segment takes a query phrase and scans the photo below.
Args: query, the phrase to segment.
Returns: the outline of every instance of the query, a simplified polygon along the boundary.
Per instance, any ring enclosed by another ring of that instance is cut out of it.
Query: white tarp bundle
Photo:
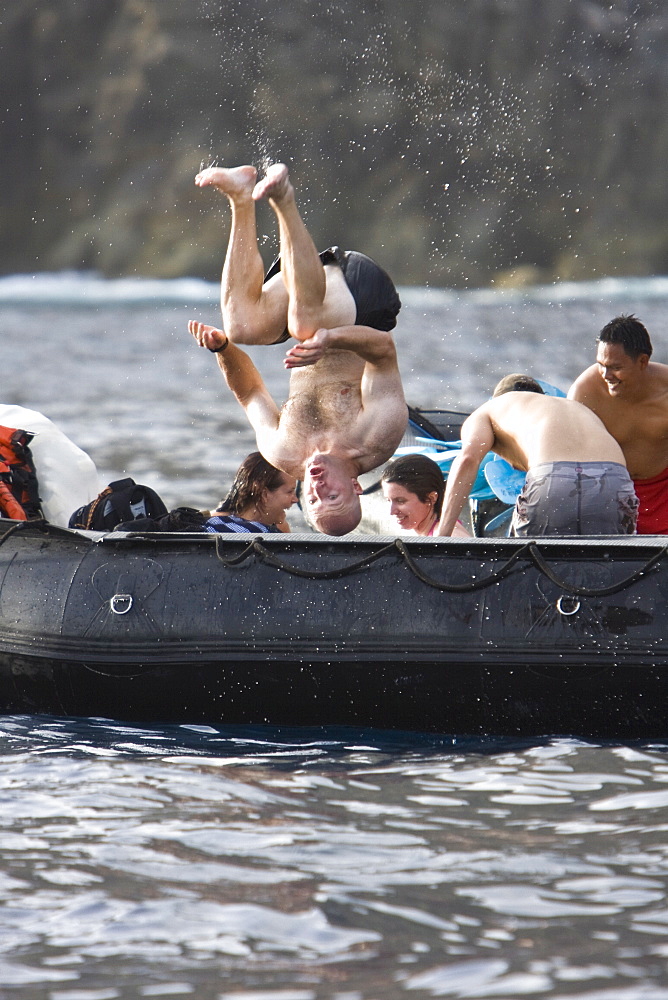
[[[49,419],[39,412],[13,404],[0,404],[0,425],[23,430],[35,435],[30,445],[34,460],[44,516],[51,523],[66,527],[72,512],[94,499],[102,489],[94,462],[85,452],[76,445]]]

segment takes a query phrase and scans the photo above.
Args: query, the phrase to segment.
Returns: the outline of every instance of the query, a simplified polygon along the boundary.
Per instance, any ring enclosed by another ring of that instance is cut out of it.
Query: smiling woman
[[[420,536],[429,536],[433,534],[440,517],[445,488],[444,478],[440,468],[436,462],[422,454],[411,454],[398,457],[389,463],[384,470],[381,481],[384,496],[390,504],[390,513],[401,529],[411,531]],[[459,521],[453,536],[462,536],[468,534]]]

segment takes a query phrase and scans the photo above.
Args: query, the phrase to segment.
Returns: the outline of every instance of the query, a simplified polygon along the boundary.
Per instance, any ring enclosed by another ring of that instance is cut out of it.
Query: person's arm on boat
[[[448,475],[442,513],[438,526],[434,534],[440,536],[451,536],[456,526],[458,518],[469,496],[484,457],[493,448],[495,437],[491,421],[484,408],[480,408],[470,415],[462,426],[461,433],[462,448],[452,464]]]
[[[245,412],[258,438],[258,448],[262,436],[273,433],[277,430],[279,421],[279,409],[268,391],[258,370],[247,354],[230,341],[222,330],[196,321],[189,321],[188,329],[200,346],[204,347],[216,354],[217,362],[228,386]]]

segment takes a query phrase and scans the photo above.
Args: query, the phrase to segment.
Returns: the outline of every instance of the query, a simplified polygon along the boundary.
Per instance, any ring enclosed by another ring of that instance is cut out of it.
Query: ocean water
[[[195,1000],[406,1000],[415,997],[613,1000],[668,1000],[668,741],[629,745],[584,743],[566,733],[524,743],[394,732],[128,725],[116,720],[15,716],[0,718],[0,1000],[136,1000],[143,997],[191,997]],[[189,317],[217,321],[216,288],[200,283],[105,282],[76,275],[0,278],[4,387],[3,400],[42,411],[93,456],[104,482],[126,474],[157,488],[169,505],[217,501],[253,440],[210,359],[186,334]],[[593,359],[596,331],[614,314],[634,311],[650,329],[658,361],[668,357],[664,331],[668,281],[658,278],[500,293],[405,289],[397,341],[408,400],[417,405],[469,410],[509,371],[527,371],[564,388]],[[280,347],[252,352],[278,399],[286,394]]]

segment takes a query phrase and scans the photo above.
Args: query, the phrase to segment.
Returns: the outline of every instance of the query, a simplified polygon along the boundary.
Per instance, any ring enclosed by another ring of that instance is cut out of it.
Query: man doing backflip
[[[199,344],[216,353],[220,369],[256,432],[258,449],[272,465],[302,481],[307,515],[317,530],[340,536],[356,527],[361,517],[359,476],[388,460],[401,440],[407,423],[407,412],[391,331],[401,303],[389,276],[367,256],[332,248],[319,255],[298,211],[287,167],[276,163],[257,184],[255,167],[209,168],[195,178],[199,187],[213,186],[227,197],[233,214],[230,239],[221,282],[221,303],[224,331],[192,320],[188,328]],[[275,344],[291,337],[298,341],[287,352],[284,363],[291,372],[288,400],[279,411],[254,364],[238,344]],[[265,281],[262,260],[257,247],[255,203],[267,198],[279,225],[280,257]]]

